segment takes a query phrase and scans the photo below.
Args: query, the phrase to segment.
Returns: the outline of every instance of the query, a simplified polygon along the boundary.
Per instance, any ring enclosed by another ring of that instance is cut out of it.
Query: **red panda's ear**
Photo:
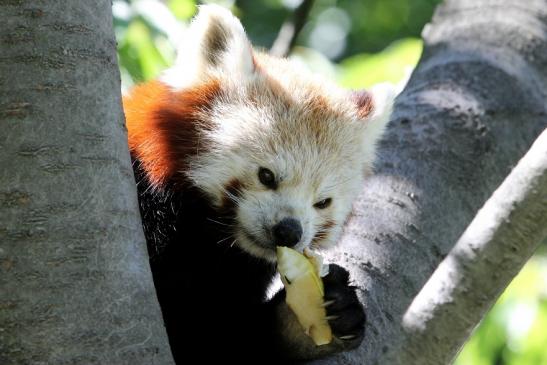
[[[367,121],[367,124],[371,124],[378,123],[377,120],[381,120],[385,123],[391,113],[394,100],[398,93],[395,85],[392,85],[388,83],[382,83],[373,86],[370,90],[363,89],[350,91],[349,96],[354,105],[357,117]]]
[[[351,91],[350,96],[354,104],[357,109],[357,115],[361,118],[366,118],[372,111],[374,107],[373,102],[372,94],[368,91],[364,89],[360,89],[362,90],[357,90]]]
[[[382,136],[389,121],[394,100],[397,94],[396,88],[392,85],[386,83],[373,86],[369,91],[361,90],[351,92],[350,96],[356,108],[356,116],[364,122],[363,145],[365,149],[364,154],[368,156],[365,160],[365,174],[370,173],[375,154],[375,147],[377,143]]]
[[[252,47],[239,20],[228,10],[218,5],[201,5],[198,13],[187,30],[185,37],[178,48],[178,56],[175,66],[164,73],[162,81],[176,88],[184,88],[190,86],[208,77],[215,77],[215,73],[230,74],[233,78],[242,80],[251,76],[255,70]]]

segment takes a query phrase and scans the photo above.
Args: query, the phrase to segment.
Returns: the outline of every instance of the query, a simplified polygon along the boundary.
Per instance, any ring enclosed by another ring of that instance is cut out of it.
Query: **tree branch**
[[[299,6],[297,7],[283,24],[270,50],[270,54],[279,57],[286,57],[290,52],[300,32],[305,24],[314,2],[314,0],[302,0]]]
[[[444,260],[415,299],[403,318],[403,324],[407,337],[395,359],[388,363],[407,364],[445,364],[451,361],[476,325],[547,235],[547,130],[545,130],[515,168],[478,213],[450,253]]]
[[[365,340],[359,349],[312,363],[317,364],[398,364],[391,361],[404,346],[407,337],[402,318],[415,297],[444,258],[451,250],[483,204],[504,179],[547,125],[547,67],[546,0],[529,0],[524,7],[520,0],[447,0],[437,10],[433,19],[424,32],[424,50],[423,55],[406,88],[397,100],[387,133],[380,146],[376,174],[368,179],[336,251],[331,253],[329,259],[347,268],[355,285],[361,289],[360,294],[367,316]],[[421,354],[425,359],[435,344],[422,348]],[[422,364],[421,358],[404,364]]]

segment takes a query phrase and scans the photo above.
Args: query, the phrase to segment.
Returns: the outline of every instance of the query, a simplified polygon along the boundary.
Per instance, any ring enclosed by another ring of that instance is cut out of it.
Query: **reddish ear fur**
[[[374,108],[372,94],[366,90],[356,90],[351,92],[351,98],[358,110],[358,116],[361,118],[365,118],[370,115]]]
[[[133,88],[129,94],[123,98],[123,102],[128,132],[129,147],[133,157],[139,160],[152,186],[160,187],[169,181],[178,182],[183,182],[185,178],[183,171],[187,170],[188,157],[197,154],[200,147],[198,141],[198,134],[200,130],[210,128],[203,116],[204,112],[208,109],[220,92],[220,86],[218,81],[212,81],[186,90],[176,91],[159,81],[152,81]]]

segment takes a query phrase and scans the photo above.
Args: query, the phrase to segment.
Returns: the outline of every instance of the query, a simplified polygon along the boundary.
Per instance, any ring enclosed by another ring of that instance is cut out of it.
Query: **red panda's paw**
[[[364,337],[365,315],[363,308],[358,299],[354,288],[349,283],[349,275],[347,271],[338,265],[330,265],[328,275],[323,278],[325,293],[325,303],[328,320],[334,335],[333,340],[329,344],[317,346],[311,338],[304,331],[297,318],[285,302],[285,290],[280,291],[270,303],[274,308],[277,331],[277,345],[286,358],[305,360],[321,358],[336,353],[353,349],[359,346]]]
[[[349,284],[349,273],[343,268],[332,263],[329,267],[329,274],[323,279],[325,292],[324,298],[327,313],[327,317],[335,338],[341,340],[344,348],[349,349],[357,347],[363,341],[366,318],[364,310],[356,295],[355,288]]]

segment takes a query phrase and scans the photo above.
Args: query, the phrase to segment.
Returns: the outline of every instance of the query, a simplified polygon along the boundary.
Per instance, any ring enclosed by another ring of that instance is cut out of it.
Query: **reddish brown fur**
[[[200,116],[220,93],[220,85],[218,81],[212,81],[187,90],[175,92],[158,80],[136,86],[123,100],[128,134],[129,147],[134,157],[138,158],[153,187],[160,187],[168,181],[184,181],[184,176],[179,173],[185,170],[189,155],[195,155],[198,151],[198,125],[207,128],[207,121]]]
[[[365,90],[360,90],[358,91],[352,91],[351,97],[354,102],[357,106],[358,110],[358,116],[361,118],[366,118],[372,112],[374,108],[372,94]]]
[[[309,99],[308,107],[312,113],[318,117],[323,114],[324,114],[326,110],[330,111],[332,109],[330,106],[328,100],[323,96],[318,94]],[[337,116],[338,112],[332,111],[335,116]]]
[[[325,120],[346,118],[339,106],[332,104],[328,97],[323,94],[324,92],[320,87],[311,85],[306,89],[307,94],[304,100],[295,100],[290,91],[286,90],[282,84],[273,77],[271,77],[265,68],[255,56],[253,59],[256,70],[265,76],[267,87],[272,91],[272,95],[278,99],[280,105],[282,105],[288,110],[297,106],[303,111],[302,118],[307,120],[307,126],[310,132],[314,134],[320,144],[331,137],[326,133]],[[372,95],[363,89],[362,91],[355,91],[348,94],[356,107],[359,118],[365,118],[370,115],[373,109],[373,104]],[[252,94],[249,99],[254,100],[254,96]]]
[[[312,240],[312,244],[316,244],[322,240],[326,238],[330,230],[335,224],[335,222],[331,220],[328,220],[322,224],[316,232]]]
[[[321,141],[325,135],[325,119],[331,117],[334,119],[340,118],[340,112],[331,106],[327,98],[321,95],[320,91],[310,90],[308,97],[303,106],[304,113],[303,118],[307,118],[309,130],[316,136],[317,141]],[[284,105],[287,110],[294,108],[297,102],[290,93],[286,91],[282,85],[275,79],[269,76],[267,72],[263,68],[257,67],[266,77],[268,87],[272,90],[272,94]]]

